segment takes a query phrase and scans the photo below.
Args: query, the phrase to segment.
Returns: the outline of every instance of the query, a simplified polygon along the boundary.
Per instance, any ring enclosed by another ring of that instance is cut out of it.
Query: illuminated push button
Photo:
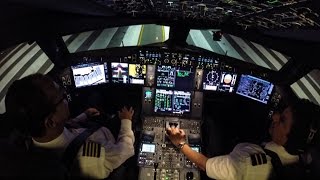
[[[229,84],[230,84],[230,83],[232,80],[232,76],[230,74],[226,74],[224,77],[224,83]]]

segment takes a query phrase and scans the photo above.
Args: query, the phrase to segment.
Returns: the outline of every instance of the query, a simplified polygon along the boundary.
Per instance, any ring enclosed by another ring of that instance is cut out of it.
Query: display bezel
[[[209,70],[208,69],[203,71],[202,82],[201,86],[202,91],[217,92],[224,93],[233,93],[236,91],[238,80],[239,82],[239,74],[235,72],[225,71],[223,71],[215,69]],[[204,82],[206,82],[207,76],[211,71],[215,71],[218,75],[218,79],[216,80],[217,84],[216,89],[209,89],[205,88],[205,84],[208,84]],[[224,87],[222,82],[223,74],[230,74],[232,76],[231,78],[231,82],[234,78],[232,78],[235,76],[235,81],[232,87],[232,88],[231,92],[230,91],[226,91],[220,90]]]
[[[154,114],[159,115],[164,115],[181,116],[187,116],[191,115],[192,109],[192,92],[190,91],[173,90],[171,90],[173,89],[155,89],[153,97],[154,99],[152,110]],[[155,110],[156,100],[157,90],[172,91],[171,97],[172,95],[171,101],[172,99],[171,106],[172,110],[170,111],[161,112],[161,111],[156,112]],[[178,91],[183,92],[190,93],[190,99],[189,112],[179,113],[174,113],[174,106],[173,101],[175,92],[177,92]]]
[[[70,70],[72,77],[71,79],[73,84],[73,87],[77,89],[89,87],[93,87],[109,83],[110,82],[109,75],[109,67],[107,63],[105,62],[92,62],[88,63],[84,63],[72,65],[70,66]],[[104,72],[105,81],[100,83],[94,84],[85,85],[81,86],[77,86],[76,84],[74,70],[77,69],[86,67],[90,67],[91,66],[103,66],[103,74]],[[85,67],[80,67],[83,66]]]
[[[128,76],[129,82],[128,84],[136,85],[140,85],[144,86],[146,83],[147,74],[148,70],[148,65],[144,64],[140,64],[128,63]],[[136,78],[131,78],[130,75],[130,65],[133,66],[131,65],[138,66],[136,65],[144,66],[145,68],[145,74],[143,74],[143,79],[139,79],[139,80],[143,80],[143,83],[132,83],[131,80],[134,79],[138,79]]]
[[[125,62],[111,62],[110,65],[110,81],[114,84],[130,84],[129,75],[129,63]],[[114,63],[121,64],[126,64],[127,66],[127,83],[122,82],[124,81],[120,82],[115,82],[116,77],[115,79],[113,76],[113,64],[116,64]]]
[[[259,102],[265,104],[269,104],[270,100],[275,89],[275,87],[273,83],[269,81],[256,76],[245,74],[241,74],[241,75],[238,81],[239,81],[236,88],[235,93],[243,97],[245,97],[249,99],[251,99],[257,102]],[[265,101],[255,98],[251,96],[246,95],[242,93],[239,93],[238,91],[241,84],[241,82],[242,78],[246,78],[247,77],[254,79],[258,79],[257,80],[265,82],[271,84],[268,86],[272,86],[268,88],[268,94],[269,98]]]
[[[156,144],[152,143],[141,143],[140,152],[151,153],[155,153],[156,151]],[[145,145],[151,146],[150,145],[152,146],[154,151],[149,152],[151,151],[143,151],[144,144]]]

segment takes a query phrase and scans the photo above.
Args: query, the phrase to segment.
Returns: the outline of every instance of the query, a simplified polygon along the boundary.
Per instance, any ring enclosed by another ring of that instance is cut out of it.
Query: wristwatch
[[[186,142],[180,142],[177,147],[177,148],[181,150],[186,144]]]

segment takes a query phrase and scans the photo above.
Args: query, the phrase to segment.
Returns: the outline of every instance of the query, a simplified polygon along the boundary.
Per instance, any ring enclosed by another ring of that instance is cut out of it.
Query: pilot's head
[[[316,105],[308,100],[304,99],[299,99],[286,108],[283,112],[273,114],[272,118],[273,122],[269,130],[272,140],[276,143],[285,147],[287,151],[291,154],[298,154],[303,152],[310,145],[314,144],[319,137],[319,132],[320,111],[320,107]]]
[[[22,131],[33,137],[43,137],[48,133],[53,130],[55,131],[63,129],[65,121],[67,121],[69,116],[68,102],[65,98],[64,94],[64,90],[50,78],[44,75],[40,74],[34,74],[23,78],[19,80],[14,81],[10,87],[7,93],[5,101],[6,111],[8,115],[10,120],[14,121],[13,125],[14,124],[18,130]]]

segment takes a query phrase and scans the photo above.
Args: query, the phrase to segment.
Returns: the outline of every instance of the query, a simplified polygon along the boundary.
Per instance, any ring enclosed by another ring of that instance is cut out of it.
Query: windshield
[[[71,53],[83,51],[92,50],[102,49],[116,47],[135,46],[139,46],[156,43],[162,42],[166,41],[169,37],[169,32],[170,28],[168,26],[164,26],[152,24],[147,24],[143,25],[136,25],[108,28],[100,30],[90,31],[64,36],[63,38],[68,48]]]
[[[64,36],[63,38],[68,48],[71,53],[75,52],[99,49],[103,49],[111,47],[132,46],[140,46],[159,42],[163,42],[169,38],[170,27],[152,24],[148,25],[140,25],[116,27],[99,30],[85,32]],[[217,30],[198,30],[192,29],[187,39],[188,44],[203,48],[219,54],[225,54],[228,56],[274,70],[279,70],[289,59],[289,57],[276,51],[264,47],[260,45],[229,34],[223,34],[221,41],[213,41],[212,34]],[[53,65],[49,59],[36,43],[29,44],[27,43],[22,43],[1,52],[0,57],[0,114],[5,112],[4,102],[6,93],[8,88],[14,80],[19,79],[33,73],[47,73],[52,69]],[[320,104],[320,70],[314,70],[290,86],[298,97],[309,99],[315,103]]]
[[[15,80],[20,79],[26,76],[35,73],[47,74],[54,66],[52,62],[44,52],[40,48],[35,42],[30,44],[26,43],[22,43],[1,52],[0,53],[0,85],[1,83],[0,90],[0,113],[5,113],[5,107],[4,103],[6,94],[9,87]]]
[[[219,31],[214,29],[210,30],[201,30],[191,29],[189,35],[187,39],[187,43],[198,47],[203,48],[216,53],[229,56],[237,59],[264,67],[273,70],[277,71],[288,61],[289,57],[281,53],[271,49],[264,47],[261,45],[238,37],[228,34],[223,33],[220,40],[213,40],[213,34]]]
[[[313,102],[316,104],[320,105],[320,70],[316,69],[306,75],[296,82],[291,85],[291,87],[293,91],[298,97],[311,100]]]
[[[95,50],[116,47],[135,46],[139,46],[162,42],[166,41],[169,37],[170,28],[171,27],[153,24],[145,24],[141,25],[136,25],[108,28],[100,30],[90,31],[64,36],[63,38],[68,48],[71,53],[90,50]],[[273,70],[277,71],[288,61],[289,57],[281,53],[258,44],[229,34],[223,34],[220,41],[213,40],[213,34],[219,30],[201,30],[191,29],[186,43],[220,54],[225,55],[247,62],[251,63]]]

